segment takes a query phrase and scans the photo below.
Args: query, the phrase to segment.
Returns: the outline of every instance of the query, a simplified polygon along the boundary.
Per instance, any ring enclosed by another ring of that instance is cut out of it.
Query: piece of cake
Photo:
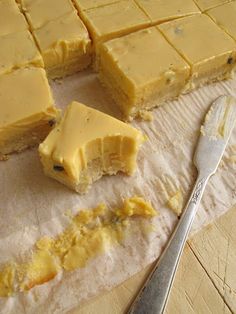
[[[3,159],[4,156],[13,152],[18,152],[41,142],[46,136],[52,128],[58,116],[58,111],[55,107],[47,79],[45,70],[41,68],[23,68],[0,76],[0,155]]]
[[[236,42],[211,20],[208,16],[202,14],[200,15],[195,15],[164,23],[158,26],[166,38],[185,59],[191,65],[191,77],[188,86],[187,91],[205,84],[228,78],[230,77],[235,66],[236,50]]]
[[[71,1],[72,0],[21,0],[22,8],[24,11],[32,30],[35,29],[39,28],[51,21],[68,13],[74,12],[76,10],[75,9]]]
[[[217,7],[217,6],[233,1],[231,0],[194,0],[200,9],[200,10],[204,12],[205,11],[211,8]]]
[[[45,65],[46,70],[50,78],[62,77],[74,73],[87,67],[91,61],[91,41],[88,32],[83,23],[76,13],[77,12],[72,12],[50,22],[41,28],[34,31],[33,33],[40,49]]]
[[[166,101],[177,97],[185,87],[190,75],[190,68],[187,63],[166,40],[156,27],[151,27],[102,44],[100,52],[99,78],[102,83],[107,89],[122,111],[125,119],[134,117],[140,114],[143,110],[147,110],[160,105]]]
[[[119,0],[73,0],[74,3],[79,12],[81,12],[81,11],[93,8],[95,8],[106,5],[110,4],[121,1]]]
[[[133,174],[136,168],[136,158],[139,147],[143,141],[143,136],[139,131],[127,124],[108,115],[86,106],[77,102],[72,102],[67,108],[64,116],[61,121],[49,135],[42,144],[40,144],[39,151],[45,174],[55,179],[73,189],[79,193],[85,193],[93,182],[99,179],[102,175],[107,174],[111,175],[116,174],[119,170],[129,175]]]
[[[150,18],[153,25],[161,23],[170,20],[186,16],[195,14],[199,14],[201,12],[193,0],[136,0],[136,2],[140,7],[147,15]]]
[[[24,16],[20,11],[18,6],[15,1],[16,0],[0,0],[0,36],[8,34],[17,32],[22,30],[26,30],[28,27],[27,23]]]
[[[99,46],[101,43],[114,38],[119,37],[137,30],[147,27],[151,22],[144,12],[139,8],[133,0],[124,0],[108,5],[87,10],[83,11],[82,17],[85,24],[92,38],[96,53],[96,56],[99,60]]]
[[[28,30],[24,30],[16,33],[13,33],[2,36],[0,36],[0,75],[5,73],[10,72],[15,69],[28,66],[32,66],[43,67],[44,65],[42,57],[37,47],[31,34]]]
[[[209,10],[206,12],[214,21],[217,24],[223,29],[235,40],[236,40],[236,0],[232,2],[228,3]]]

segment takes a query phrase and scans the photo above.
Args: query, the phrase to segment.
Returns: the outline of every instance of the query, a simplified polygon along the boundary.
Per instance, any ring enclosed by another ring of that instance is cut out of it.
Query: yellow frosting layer
[[[85,10],[102,6],[110,4],[121,1],[119,0],[74,0],[75,5],[79,11],[84,10]]]
[[[211,8],[215,7],[228,2],[233,1],[231,0],[194,0],[201,10],[204,11]]]
[[[23,15],[20,11],[15,1],[16,0],[1,0],[0,3],[0,36],[8,34],[17,32],[22,30],[26,30],[28,27],[27,23]]]
[[[31,258],[21,264],[7,265],[0,272],[0,297],[7,297],[12,295],[17,292],[30,290],[37,285],[41,285],[51,280],[61,271],[72,271],[78,268],[85,267],[90,260],[103,253],[113,245],[116,245],[124,239],[127,228],[132,226],[130,224],[132,217],[152,218],[158,214],[153,208],[151,204],[140,197],[133,197],[125,200],[122,207],[111,211],[104,204],[98,205],[95,209],[81,211],[75,216],[70,216],[70,222],[68,226],[64,231],[54,238],[44,237],[38,240],[33,251]]]
[[[3,36],[0,37],[0,75],[5,73],[10,72],[15,69],[28,66],[32,66],[43,67],[44,65],[43,60],[41,54],[40,54],[32,36],[28,30],[23,30],[25,31],[21,31]]]
[[[76,12],[72,12],[52,21],[48,23],[40,29],[34,31],[34,34],[39,47],[43,57],[46,69],[65,64],[71,60],[76,59],[79,64],[81,61],[81,68],[84,61],[84,67],[88,64],[90,60],[91,48],[91,41],[88,32],[80,18],[77,16]],[[87,55],[87,59],[83,58]]]
[[[189,66],[185,61],[167,41],[155,27],[152,27],[108,42],[103,44],[100,51],[101,58],[100,69],[100,79],[108,88],[126,117],[136,115],[138,111],[161,104],[163,100],[172,98],[178,96],[187,83],[190,71]],[[155,103],[149,103],[152,99]]]
[[[192,73],[192,82],[190,82],[195,88],[195,83],[196,81],[196,86],[227,77],[223,75],[226,75],[230,73],[234,65],[236,54],[236,45],[235,41],[213,22],[208,16],[202,14],[200,15],[194,15],[165,23],[158,26],[166,38],[187,61],[191,65]]]
[[[83,172],[90,184],[87,172],[92,161],[98,161],[102,172],[112,172],[113,166],[130,174],[136,169],[136,155],[139,147],[143,140],[143,137],[139,131],[125,123],[103,113],[76,102],[72,102],[68,107],[62,120],[58,126],[51,132],[44,142],[40,145],[39,150],[46,174],[66,184],[80,184],[82,179],[81,176]]]
[[[11,73],[0,76],[0,144],[0,151],[5,142],[7,142],[16,137],[21,135],[23,131],[30,131],[33,125],[40,123],[40,121],[54,119],[57,115],[57,111],[55,107],[45,72],[42,68],[26,68],[17,70]]]
[[[195,4],[193,0],[140,0],[136,0],[137,3],[140,7],[147,15],[151,20],[153,25],[154,24],[158,24],[162,22],[189,15],[196,14],[200,13],[200,11],[196,4]]]
[[[51,21],[67,13],[69,13],[75,11],[71,1],[69,0],[33,0],[35,1],[29,0],[22,0],[22,6],[25,13],[28,21],[32,29],[36,29],[41,27],[50,21]]]
[[[100,42],[120,36],[145,27],[150,24],[150,19],[146,15],[136,4],[133,0],[124,0],[119,2],[108,5],[87,10],[83,12],[83,19],[94,41],[95,45]]]
[[[224,5],[216,7],[206,12],[211,18],[235,40],[236,40],[236,1],[234,1]]]

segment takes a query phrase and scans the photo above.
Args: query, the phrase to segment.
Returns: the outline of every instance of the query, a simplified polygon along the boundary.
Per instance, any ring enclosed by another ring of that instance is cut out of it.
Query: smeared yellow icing
[[[11,296],[13,292],[13,284],[15,272],[15,268],[14,265],[9,265],[5,267],[4,267],[0,273],[0,296],[5,297]]]
[[[89,260],[104,252],[112,246],[121,242],[125,235],[125,228],[130,225],[131,217],[138,216],[146,218],[155,217],[157,213],[150,204],[140,197],[133,197],[125,200],[121,208],[111,211],[103,204],[98,205],[97,207],[91,210],[82,210],[76,216],[68,215],[70,223],[66,229],[56,237],[52,238],[45,236],[37,241],[30,260],[14,266],[7,266],[0,274],[0,297],[7,297],[19,291],[27,291],[33,288],[34,286],[43,284],[51,280],[61,271],[72,271],[78,268],[85,267]]]

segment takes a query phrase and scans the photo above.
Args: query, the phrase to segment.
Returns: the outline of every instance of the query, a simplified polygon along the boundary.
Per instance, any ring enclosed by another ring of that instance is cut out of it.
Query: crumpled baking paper
[[[140,226],[140,221],[133,220],[132,229],[122,245],[112,247],[109,251],[90,261],[85,268],[59,274],[54,280],[34,288],[27,293],[22,293],[10,298],[0,298],[0,312],[5,314],[10,313],[55,313],[65,313],[92,297],[119,284],[146,266],[158,257],[177,221],[177,217],[166,205],[168,200],[177,190],[181,189],[186,202],[197,174],[192,162],[193,155],[199,133],[199,128],[212,101],[222,94],[230,94],[236,97],[236,80],[230,80],[202,88],[154,110],[152,122],[135,121],[131,124],[143,131],[149,137],[142,147],[138,157],[138,168],[134,176],[130,177],[121,174],[113,177],[104,177],[93,185],[88,194],[81,196],[59,183],[44,176],[36,148],[11,157],[8,161],[0,163],[0,264],[10,260],[20,261],[26,252],[30,252],[36,240],[45,235],[54,236],[65,228],[67,220],[64,214],[68,209],[75,213],[80,209],[90,208],[104,201],[108,206],[117,207],[125,197],[139,195],[152,202],[153,206],[159,211],[160,215],[153,219],[154,231],[147,235]],[[224,213],[236,203],[236,129],[235,129],[216,175],[212,177],[207,187],[192,230],[195,232],[211,221]],[[96,74],[86,71],[51,84],[57,105],[63,108],[71,101],[75,100],[113,115],[117,115],[115,104],[99,84]]]

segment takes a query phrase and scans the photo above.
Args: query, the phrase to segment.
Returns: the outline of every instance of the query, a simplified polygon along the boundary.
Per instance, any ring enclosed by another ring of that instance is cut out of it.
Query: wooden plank
[[[233,313],[236,313],[236,207],[235,207],[217,220],[211,225],[205,228],[199,233],[194,236],[189,242],[190,245],[195,255],[209,276],[221,295],[223,297]]]
[[[231,313],[227,306],[210,279],[190,248],[187,244],[175,279],[174,285],[172,289],[169,301],[167,305],[166,314],[181,313],[189,313],[187,314],[202,313],[206,314],[209,313]]]
[[[67,314],[96,314],[100,313],[105,314],[120,314],[126,312],[134,297],[141,287],[143,282],[147,276],[150,272],[152,265],[146,268],[141,272],[131,278],[120,285],[114,289],[92,300],[86,304],[81,308],[75,309]]]

